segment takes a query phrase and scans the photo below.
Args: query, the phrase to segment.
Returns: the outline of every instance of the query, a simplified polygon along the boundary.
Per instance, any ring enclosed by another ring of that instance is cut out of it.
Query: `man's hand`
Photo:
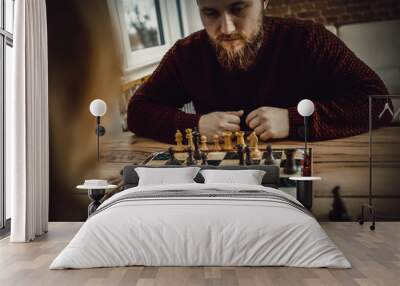
[[[261,140],[265,141],[271,139],[275,139],[284,138],[288,137],[289,133],[289,114],[287,109],[283,109],[270,107],[260,107],[249,114],[246,119],[246,124],[258,135]]]
[[[240,118],[245,111],[241,110],[240,111],[224,112],[214,112],[201,116],[199,122],[199,130],[200,134],[205,135],[210,142],[215,134],[222,136],[223,131],[229,131],[233,132],[240,131]]]

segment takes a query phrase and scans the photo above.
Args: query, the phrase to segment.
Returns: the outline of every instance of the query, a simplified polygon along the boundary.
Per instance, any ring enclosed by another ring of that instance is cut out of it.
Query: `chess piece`
[[[266,153],[265,157],[265,161],[264,164],[267,165],[273,165],[275,163],[275,159],[273,155],[272,148],[271,144],[268,144],[266,150],[265,155]]]
[[[257,136],[255,132],[253,132],[248,136],[248,140],[250,145],[251,154],[251,158],[254,160],[261,160],[262,158],[262,153],[259,149],[258,144],[259,141]]]
[[[309,152],[304,152],[303,162],[302,171],[302,176],[306,177],[311,176],[312,172],[311,155],[311,150],[307,151]]]
[[[241,145],[243,149],[246,147],[244,136],[245,132],[244,134],[244,131],[239,131],[235,133],[237,140],[237,145]]]
[[[217,152],[221,151],[222,149],[220,145],[219,140],[220,140],[219,135],[215,134],[213,137],[213,140],[214,144],[212,148],[212,151]]]
[[[332,193],[334,198],[332,206],[333,208],[329,213],[329,219],[332,221],[350,221],[350,216],[348,215],[346,207],[343,201],[340,196],[340,191],[339,193],[340,188],[341,187],[337,186],[332,190]]]
[[[181,163],[178,159],[177,160],[175,156],[173,147],[169,147],[168,150],[169,156],[170,156],[169,160],[164,164],[166,165],[181,165]]]
[[[186,161],[186,165],[189,166],[198,164],[197,163],[197,162],[194,157],[193,154],[193,149],[190,147],[188,147],[188,156]]]
[[[232,141],[232,132],[226,131],[227,132],[223,132],[224,142],[223,150],[226,151],[231,151],[233,150]]]
[[[201,165],[205,166],[208,165],[207,157],[207,153],[203,152],[202,154],[201,152],[201,157],[202,161]]]
[[[197,160],[201,160],[200,145],[200,134],[197,129],[196,127],[195,130],[191,133],[193,134],[194,148],[194,158]]]
[[[200,150],[203,152],[207,152],[208,150],[207,141],[207,137],[203,135],[202,137],[201,135],[201,143]]]
[[[175,143],[176,141],[175,151],[182,152],[180,151],[184,151],[184,147],[182,141],[183,143],[183,136],[180,130],[177,130],[175,134]]]
[[[245,161],[246,165],[253,165],[254,163],[252,159],[251,158],[251,151],[249,146],[246,146],[245,149],[246,160]]]
[[[242,145],[238,144],[237,147],[237,151],[239,158],[239,164],[240,166],[244,166],[245,164],[244,152],[243,147]]]
[[[296,149],[285,149],[284,152],[286,156],[286,158],[284,166],[284,173],[287,174],[294,174],[297,172],[296,167],[296,162],[294,156]]]
[[[193,142],[193,138],[192,129],[188,128],[186,130],[187,147],[187,149],[191,148],[193,151],[195,147]]]

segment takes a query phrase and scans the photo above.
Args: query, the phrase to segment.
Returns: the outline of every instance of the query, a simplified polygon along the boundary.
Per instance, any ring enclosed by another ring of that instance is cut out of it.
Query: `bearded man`
[[[303,139],[303,119],[297,112],[297,103],[304,98],[312,100],[315,105],[315,112],[311,121],[310,140],[323,140],[354,135],[368,131],[368,94],[388,94],[387,89],[379,77],[347,48],[345,44],[321,25],[308,21],[268,17],[264,16],[269,0],[197,0],[204,29],[178,41],[167,53],[154,73],[139,89],[130,101],[128,109],[128,127],[134,133],[161,141],[172,143],[176,130],[198,127],[200,133],[211,139],[214,134],[221,135],[223,131],[254,130],[261,140],[286,138]],[[179,109],[185,104],[192,101],[197,114],[187,114]],[[374,127],[389,123],[391,119],[387,116],[375,122]],[[375,105],[373,111],[375,119],[384,106]]]

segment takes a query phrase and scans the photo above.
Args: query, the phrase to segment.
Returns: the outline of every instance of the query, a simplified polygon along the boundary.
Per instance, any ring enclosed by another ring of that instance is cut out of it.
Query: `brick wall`
[[[396,19],[400,19],[400,0],[271,0],[267,14],[272,16],[285,17],[293,17],[312,20],[327,25],[332,25],[339,26],[345,24],[366,22]]]

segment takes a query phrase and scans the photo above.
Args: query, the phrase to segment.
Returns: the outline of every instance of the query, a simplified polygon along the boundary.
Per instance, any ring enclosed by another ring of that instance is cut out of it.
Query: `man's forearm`
[[[179,110],[177,108],[165,106],[142,100],[131,100],[128,109],[128,129],[132,132],[140,136],[151,138],[160,141],[171,144],[174,144],[174,137],[176,130],[180,129],[183,133],[186,128],[191,128],[198,127],[199,119],[202,115],[194,114],[188,114]]]

